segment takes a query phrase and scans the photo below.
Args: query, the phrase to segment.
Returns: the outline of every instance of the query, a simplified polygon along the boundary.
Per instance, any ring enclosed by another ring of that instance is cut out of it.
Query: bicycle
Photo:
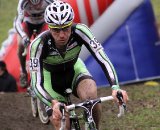
[[[81,130],[80,122],[79,122],[81,119],[85,121],[84,126],[85,130],[97,130],[96,127],[94,120],[93,121],[92,111],[94,107],[97,103],[101,103],[107,101],[109,101],[115,99],[111,96],[102,97],[92,100],[87,100],[80,103],[74,104],[71,102],[70,95],[72,92],[71,88],[66,90],[67,96],[67,105],[66,107],[69,112],[69,113],[70,124],[71,130]],[[121,105],[119,107],[119,113],[117,115],[118,117],[122,117],[124,114],[125,109],[126,111],[126,105],[123,101],[123,96],[121,92],[119,90],[117,93],[117,97]],[[65,115],[65,105],[63,104],[60,105],[60,110],[62,114],[61,125],[61,126],[60,130],[65,130],[65,120],[66,122]],[[79,115],[74,111],[79,108],[84,110],[84,114],[83,115]]]
[[[30,85],[27,89],[28,94],[31,98],[31,108],[33,117],[37,117],[39,116],[40,121],[44,124],[48,124],[49,122],[49,118],[45,110],[45,106],[36,96],[31,86]],[[26,65],[29,70],[29,64],[28,66],[29,61],[28,59],[29,59],[28,51],[28,47],[25,47],[24,52],[22,54],[23,56],[27,56],[26,60],[27,59]],[[30,42],[31,42],[36,38],[38,34],[37,35],[37,30],[35,29],[34,28],[33,33],[31,37]]]

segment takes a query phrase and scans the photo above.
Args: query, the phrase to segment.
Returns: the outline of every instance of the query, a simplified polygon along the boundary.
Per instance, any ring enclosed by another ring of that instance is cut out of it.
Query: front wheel
[[[31,108],[33,117],[37,117],[38,115],[37,101],[37,98],[33,97],[31,97]]]
[[[48,124],[49,122],[49,118],[45,110],[45,106],[44,103],[42,103],[37,97],[37,104],[39,117],[42,123],[44,124]]]

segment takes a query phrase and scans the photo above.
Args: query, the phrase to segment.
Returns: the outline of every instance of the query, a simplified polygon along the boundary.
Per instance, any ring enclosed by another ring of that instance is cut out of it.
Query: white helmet
[[[41,0],[30,0],[30,2],[34,5],[35,5],[39,4]]]
[[[49,24],[49,27],[53,26],[54,27],[63,25],[61,26],[64,26],[71,25],[73,21],[74,17],[74,12],[72,8],[68,3],[60,1],[61,0],[56,0],[58,1],[55,1],[49,5],[47,7],[45,11],[44,18],[46,23]]]

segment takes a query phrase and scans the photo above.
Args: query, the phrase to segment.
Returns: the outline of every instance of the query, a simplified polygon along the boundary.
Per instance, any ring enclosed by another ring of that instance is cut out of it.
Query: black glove
[[[26,36],[25,35],[22,39],[22,42],[25,48],[26,47],[30,44],[30,39]]]

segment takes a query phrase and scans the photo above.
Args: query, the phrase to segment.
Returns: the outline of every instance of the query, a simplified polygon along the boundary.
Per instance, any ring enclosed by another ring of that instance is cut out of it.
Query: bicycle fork
[[[98,130],[96,128],[96,124],[95,123],[91,112],[93,111],[90,111],[88,107],[86,107],[84,113],[85,126],[85,130]]]

